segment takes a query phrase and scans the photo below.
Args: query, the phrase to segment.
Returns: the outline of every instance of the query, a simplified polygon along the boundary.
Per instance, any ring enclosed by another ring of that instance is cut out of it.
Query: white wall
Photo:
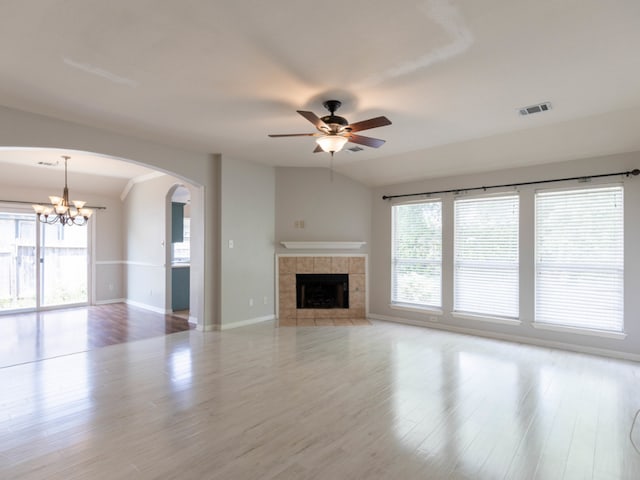
[[[280,245],[280,241],[364,241],[368,243],[356,253],[368,253],[371,233],[371,210],[372,204],[371,189],[344,176],[334,172],[332,181],[329,169],[323,168],[308,168],[280,167],[276,170],[276,247],[279,252],[287,251]],[[304,228],[295,228],[294,221],[304,220]]]
[[[222,175],[221,195],[221,242],[222,310],[221,314],[222,328],[228,328],[239,323],[249,323],[274,317],[275,292],[274,285],[274,227],[275,205],[275,173],[273,168],[248,162],[223,159],[221,171]],[[233,241],[233,249],[229,245],[229,241]],[[253,305],[248,305],[251,298]]]
[[[623,178],[625,189],[625,330],[627,335],[625,339],[615,339],[568,333],[551,332],[533,328],[534,302],[534,192],[544,186],[520,187],[520,317],[522,324],[518,326],[503,325],[475,320],[466,320],[452,317],[453,303],[453,194],[443,194],[443,314],[433,326],[549,345],[557,344],[564,347],[596,352],[601,350],[630,358],[640,359],[640,271],[640,221],[640,177]],[[640,167],[640,152],[634,153],[472,175],[449,177],[378,188],[373,190],[372,248],[370,262],[372,280],[370,290],[371,295],[370,312],[382,318],[395,319],[427,325],[431,315],[390,308],[391,274],[391,202],[380,198],[384,195],[412,193],[570,177],[625,171]],[[564,184],[552,184],[546,188],[584,185],[575,181]],[[601,182],[621,181],[621,177],[614,177]]]

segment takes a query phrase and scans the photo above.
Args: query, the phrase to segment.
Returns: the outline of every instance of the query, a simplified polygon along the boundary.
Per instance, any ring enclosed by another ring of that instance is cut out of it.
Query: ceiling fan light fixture
[[[348,140],[346,137],[338,135],[327,135],[316,138],[316,143],[321,147],[323,151],[328,152],[339,152],[347,142]]]

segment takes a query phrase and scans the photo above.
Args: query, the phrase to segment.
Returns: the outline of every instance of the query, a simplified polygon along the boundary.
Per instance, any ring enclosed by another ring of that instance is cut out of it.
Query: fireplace
[[[350,320],[366,319],[366,255],[324,255],[320,254],[310,255],[291,255],[283,254],[277,256],[277,274],[278,296],[277,314],[280,325],[312,325],[346,323]],[[342,291],[344,307],[322,305],[311,307],[298,308],[297,283],[298,276],[308,274],[321,275],[340,275],[347,278],[347,285],[341,280],[329,288],[338,296],[337,292]]]
[[[296,274],[296,307],[299,309],[331,309],[336,308],[349,309],[349,274]]]

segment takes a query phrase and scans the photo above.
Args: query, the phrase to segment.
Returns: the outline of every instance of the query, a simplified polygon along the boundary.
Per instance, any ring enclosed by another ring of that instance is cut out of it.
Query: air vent
[[[550,102],[546,102],[534,105],[525,107],[518,109],[520,115],[523,116],[531,115],[532,114],[544,112],[549,110],[552,108]]]
[[[355,147],[348,148],[347,151],[354,152],[352,153],[358,152],[364,150],[364,149],[358,146],[353,146]]]

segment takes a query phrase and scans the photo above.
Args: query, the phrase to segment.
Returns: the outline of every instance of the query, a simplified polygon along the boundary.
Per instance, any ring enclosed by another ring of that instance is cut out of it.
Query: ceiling
[[[110,0],[42,0],[38,2],[3,2],[0,30],[0,104],[189,149],[278,166],[328,166],[329,154],[313,154],[313,138],[267,138],[268,133],[311,133],[314,127],[294,111],[301,109],[324,115],[322,101],[334,98],[344,102],[338,113],[353,122],[385,114],[394,124],[362,133],[388,140],[381,148],[336,154],[334,169],[370,186],[383,185],[410,180],[640,150],[640,27],[640,3],[636,0],[395,0],[357,0],[331,7],[307,0],[219,2],[192,0],[173,2]],[[547,101],[553,103],[550,112],[522,117],[517,108]],[[6,161],[8,152],[0,152],[0,162]]]

